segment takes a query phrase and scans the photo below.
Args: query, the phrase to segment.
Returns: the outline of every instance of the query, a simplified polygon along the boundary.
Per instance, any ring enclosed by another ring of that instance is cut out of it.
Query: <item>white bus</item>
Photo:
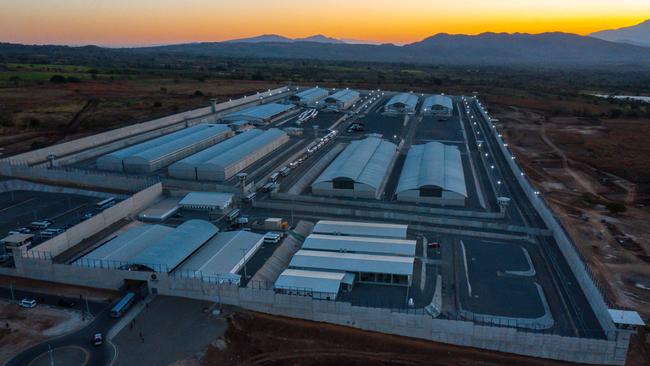
[[[116,198],[114,197],[110,197],[101,201],[96,204],[97,209],[102,210],[109,208],[116,204]]]

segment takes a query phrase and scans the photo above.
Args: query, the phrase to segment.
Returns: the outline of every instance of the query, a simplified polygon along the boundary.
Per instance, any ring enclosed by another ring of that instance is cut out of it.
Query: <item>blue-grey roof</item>
[[[207,125],[199,125],[187,128],[150,140],[107,154],[100,158],[100,159],[104,158],[122,160],[133,155],[179,139],[192,134],[198,131],[205,129]]]
[[[314,227],[313,233],[326,234],[332,234],[344,236],[357,236],[402,239],[407,239],[407,234],[408,226],[401,224],[391,224],[383,222],[367,222],[345,221],[319,220]]]
[[[310,290],[315,292],[319,292],[337,294],[339,291],[341,283],[346,276],[346,272],[337,272],[305,270],[289,269],[285,269],[279,276],[274,285],[276,289]]]
[[[392,106],[397,104],[401,104],[405,105],[405,108],[414,110],[417,104],[419,99],[417,95],[410,93],[402,93],[395,95],[387,102],[386,106]]]
[[[447,96],[443,95],[433,95],[425,98],[422,104],[422,110],[431,110],[432,106],[437,106],[445,108],[453,111],[453,102],[451,98]]]
[[[294,256],[290,262],[289,266],[293,268],[302,268],[352,272],[365,272],[404,275],[413,275],[414,258],[412,257],[346,253],[307,250],[300,249]]]
[[[268,103],[255,106],[231,113],[222,118],[225,120],[231,121],[242,120],[268,120],[295,107],[294,105],[273,103]]]
[[[263,242],[263,235],[245,231],[232,231],[220,233],[211,239],[198,251],[180,266],[178,270],[187,271],[200,271],[203,275],[212,276],[228,273],[236,274],[243,265],[243,260],[245,256],[247,260],[259,249]]]
[[[147,265],[155,264],[160,265],[170,271],[177,267],[180,263],[188,257],[198,249],[218,232],[218,228],[207,221],[192,219],[184,222],[172,231],[160,241],[146,248],[130,261],[133,263]]]
[[[279,139],[288,139],[288,135],[283,131],[276,128],[271,128],[258,135],[253,138],[246,141],[237,146],[227,150],[220,154],[200,164],[200,168],[206,168],[210,169],[219,168],[225,168],[236,162],[240,161],[248,155],[253,154],[258,150],[263,148],[267,145]]]
[[[344,102],[356,99],[359,97],[359,92],[349,89],[342,89],[344,90],[340,90],[333,94],[327,97],[325,100],[328,103],[334,103],[338,101]]]
[[[82,263],[95,260],[124,262],[128,262],[135,257],[146,248],[157,243],[175,229],[161,225],[144,225],[130,228],[125,232],[110,240],[78,260]],[[117,267],[122,264],[118,262]]]
[[[158,160],[168,155],[176,152],[199,142],[214,138],[222,135],[224,139],[232,130],[227,125],[217,124],[203,124],[189,128],[194,130],[192,133],[175,139],[170,139],[166,141],[161,141],[158,145],[143,151],[141,151],[125,158],[126,161],[139,160],[146,162],[150,162]]]
[[[193,168],[204,162],[219,156],[224,153],[239,146],[256,137],[264,133],[264,131],[257,129],[251,129],[215,145],[183,159],[169,166],[170,172],[177,169],[189,168]]]
[[[297,93],[290,97],[291,100],[306,102],[310,102],[315,101],[327,96],[329,94],[328,90],[317,87],[313,87],[315,88],[308,89]]]
[[[437,142],[430,142],[423,145],[413,145],[409,151],[404,164],[396,191],[398,193],[408,190],[417,189],[424,186],[435,186],[445,190],[451,191],[467,197],[467,192],[461,156],[459,149],[455,146],[451,145],[447,145]]]
[[[345,149],[325,170],[313,183],[317,183],[331,181],[337,178],[347,178],[357,182],[365,184],[376,189],[378,189],[387,173],[392,159],[396,151],[396,145],[377,137],[369,137],[365,139],[353,141]]]
[[[412,240],[388,238],[384,238],[357,236],[339,235],[310,234],[303,243],[302,248],[312,250],[321,250],[339,252],[348,252],[385,255],[415,256],[416,250],[416,241]]]

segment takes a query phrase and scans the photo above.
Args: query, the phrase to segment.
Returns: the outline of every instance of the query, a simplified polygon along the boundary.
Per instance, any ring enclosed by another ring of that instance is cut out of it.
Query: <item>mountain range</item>
[[[202,57],[269,58],[342,61],[410,63],[453,65],[528,65],[551,66],[601,66],[612,67],[619,66],[650,67],[650,47],[642,47],[644,30],[650,27],[650,20],[639,25],[612,31],[598,32],[591,36],[554,32],[536,34],[518,33],[484,33],[476,35],[456,35],[441,33],[413,43],[400,46],[392,44],[372,44],[361,41],[347,42],[322,35],[318,35],[302,38],[290,38],[273,34],[268,34],[255,37],[216,42],[191,43],[157,46],[126,48],[105,48],[93,46],[79,47],[55,46],[35,46],[0,43],[0,62],[53,53],[63,57],[70,55],[100,58],[104,55],[127,57],[164,55],[170,57],[195,56]]]
[[[621,28],[612,30],[606,30],[592,33],[590,36],[601,39],[614,42],[625,43],[641,46],[650,47],[650,19],[634,26]]]

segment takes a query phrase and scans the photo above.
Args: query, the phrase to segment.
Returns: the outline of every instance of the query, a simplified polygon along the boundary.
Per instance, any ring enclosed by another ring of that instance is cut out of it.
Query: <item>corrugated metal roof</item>
[[[423,145],[415,145],[411,146],[404,164],[396,190],[397,193],[426,186],[435,186],[445,190],[451,191],[467,197],[467,192],[461,156],[459,149],[455,146],[451,145],[447,145],[437,142],[430,142]]]
[[[140,159],[144,161],[155,161],[175,152],[181,150],[198,142],[221,135],[225,135],[231,132],[231,130],[227,125],[217,124],[204,124],[191,127],[195,131],[192,133],[179,138],[160,143],[156,146],[137,153],[125,158],[125,162],[134,159]]]
[[[294,105],[273,103],[269,103],[267,104],[263,104],[251,107],[235,112],[234,112],[227,115],[222,119],[231,121],[234,120],[250,119],[261,120],[266,120],[294,108]]]
[[[177,267],[178,265],[218,232],[218,228],[205,220],[189,220],[178,226],[161,240],[154,244],[149,246],[132,259],[131,262],[144,265],[151,264],[155,264],[165,266],[170,271]]]
[[[209,206],[221,208],[226,207],[232,203],[233,195],[232,193],[213,192],[189,192],[179,203],[180,206]]]
[[[339,292],[340,286],[346,274],[345,272],[330,272],[303,270],[291,269],[285,269],[280,275],[276,281],[274,287],[278,289],[310,290],[314,292],[321,292],[335,294]]]
[[[631,325],[640,326],[644,326],[645,324],[643,320],[637,312],[633,311],[622,310],[616,309],[608,309],[610,316],[615,324]]]
[[[433,95],[425,98],[422,104],[422,110],[430,110],[433,105],[441,106],[450,110],[453,110],[453,102],[451,98],[447,96],[443,95]]]
[[[97,248],[88,254],[81,258],[81,261],[102,260],[110,261],[129,262],[145,249],[159,242],[166,236],[174,230],[173,228],[161,225],[144,225],[131,228]]]
[[[329,96],[325,99],[325,102],[330,103],[334,103],[338,101],[343,102],[345,102],[359,98],[359,92],[349,89],[342,89],[344,90],[340,90]]]
[[[350,253],[345,253],[305,250],[298,250],[290,262],[290,267],[320,269],[339,271],[379,273],[402,275],[413,275],[413,270],[414,258],[410,257],[377,255]]]
[[[113,159],[122,160],[127,157],[167,143],[181,138],[194,133],[207,127],[205,125],[199,125],[187,128],[150,140],[107,154],[98,159]]]
[[[396,95],[395,95],[386,103],[386,107],[390,107],[397,104],[402,104],[406,106],[404,108],[414,110],[418,102],[419,98],[417,95],[410,93],[401,93]]]
[[[377,237],[403,239],[406,239],[408,226],[400,224],[379,223],[367,222],[341,221],[320,220],[314,225],[313,233],[358,236]]]
[[[272,128],[265,131],[261,134],[231,149],[227,150],[220,154],[206,161],[199,165],[198,169],[224,169],[232,164],[241,160],[248,155],[253,154],[258,150],[278,139],[289,136],[285,132],[276,128]]]
[[[351,252],[373,254],[378,254],[408,256],[415,256],[416,248],[416,240],[406,240],[402,239],[352,236],[315,234],[311,234],[304,241],[302,248],[312,250],[323,250],[339,252]]]
[[[181,160],[171,165],[170,169],[178,168],[183,165],[194,167],[199,164],[209,160],[224,153],[225,152],[246,142],[262,134],[264,131],[257,129],[252,129],[232,137],[228,139]]]
[[[180,266],[178,270],[183,271],[200,271],[203,275],[212,276],[216,276],[228,273],[237,273],[243,265],[243,259],[248,260],[257,250],[263,242],[263,235],[258,234],[245,231],[232,231],[230,232],[221,232],[211,239],[198,251]]]
[[[397,149],[395,145],[389,142],[376,137],[368,137],[368,138],[351,142],[345,149],[313,183],[318,183],[331,181],[337,178],[347,178],[374,188],[378,189],[387,173],[392,159]]]
[[[297,93],[290,97],[291,100],[293,100],[305,102],[309,102],[318,100],[328,95],[329,94],[328,90],[317,87],[313,87],[315,88],[308,89]]]

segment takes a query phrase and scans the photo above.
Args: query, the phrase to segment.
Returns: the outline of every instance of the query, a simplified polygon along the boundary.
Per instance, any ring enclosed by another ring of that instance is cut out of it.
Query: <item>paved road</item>
[[[92,346],[92,337],[97,332],[101,332],[105,337],[110,329],[114,326],[118,320],[109,316],[110,308],[108,303],[96,302],[88,301],[88,307],[95,316],[92,322],[81,329],[75,332],[42,342],[25,350],[7,362],[4,366],[19,366],[28,365],[35,359],[49,350],[69,346],[77,346],[82,348],[89,354],[88,365],[109,365],[115,356],[115,349],[107,340],[102,346]],[[54,295],[44,294],[20,290],[14,290],[14,296],[18,299],[25,297],[38,298],[41,304],[55,305],[62,297]],[[7,288],[0,288],[0,295],[7,298],[11,299],[11,291]],[[76,302],[75,307],[79,306],[79,299],[65,298]]]

